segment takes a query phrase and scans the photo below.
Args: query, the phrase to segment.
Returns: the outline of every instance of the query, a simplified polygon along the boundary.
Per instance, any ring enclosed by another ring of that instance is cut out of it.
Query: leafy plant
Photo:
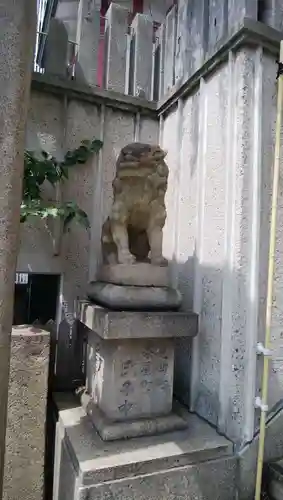
[[[46,180],[53,187],[67,179],[69,174],[68,169],[77,164],[84,164],[93,154],[98,152],[102,146],[102,141],[95,139],[91,141],[84,140],[78,148],[67,152],[64,157],[63,161],[59,161],[42,149],[40,156],[36,156],[33,151],[25,151],[24,160],[24,168],[23,191],[21,210],[21,222],[25,222],[29,216],[39,217],[43,219],[50,217],[55,218],[60,217],[63,221],[64,225],[64,229],[74,220],[82,224],[85,228],[89,228],[89,223],[87,215],[76,203],[72,202],[58,203],[53,201],[48,203],[42,199],[42,185]]]

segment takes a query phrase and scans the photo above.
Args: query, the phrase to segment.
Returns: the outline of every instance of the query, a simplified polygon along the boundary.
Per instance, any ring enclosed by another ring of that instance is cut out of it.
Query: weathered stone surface
[[[68,37],[70,41],[74,43],[76,40],[76,34],[78,22],[78,12],[79,0],[59,0],[57,5],[55,17],[64,23],[68,33]]]
[[[230,33],[236,30],[241,23],[243,22],[244,18],[248,18],[256,20],[258,19],[258,8],[260,8],[260,2],[256,2],[253,0],[228,0],[228,28]],[[274,0],[266,0],[261,4],[263,4],[264,10],[268,9],[267,3],[268,4]],[[266,22],[266,20],[263,21]]]
[[[175,61],[175,73],[177,82],[184,81],[201,67],[204,61],[208,45],[209,29],[209,11],[210,3],[205,0],[178,0],[178,7],[177,39]]]
[[[93,302],[107,308],[122,310],[137,310],[158,311],[178,310],[181,305],[181,295],[179,291],[171,288],[163,287],[126,286],[121,286],[109,283],[97,282],[92,282],[88,284],[87,291],[88,298]]]
[[[134,143],[126,146],[121,150],[116,166],[116,175],[113,182],[113,203],[110,214],[103,226],[101,239],[103,259],[104,263],[132,264],[136,261],[143,262],[149,259],[153,265],[163,265],[167,263],[162,254],[162,230],[166,219],[165,196],[167,186],[168,168],[164,160],[166,153],[159,146],[139,143]]]
[[[213,499],[222,500],[236,500],[235,483],[236,462],[234,458],[220,460],[196,464],[184,467],[177,467],[168,471],[156,472],[144,477],[130,477],[120,481],[113,481],[108,485],[104,483],[100,485],[95,485],[87,490],[87,496],[84,496],[86,492],[82,489],[80,500],[103,500],[108,497],[117,500],[207,500]]]
[[[1,187],[0,206],[0,300],[1,307],[0,324],[0,467],[0,498],[2,494],[6,423],[6,416],[8,392],[10,346],[13,312],[15,272],[19,241],[20,207],[22,198],[22,184],[24,160],[24,145],[27,113],[31,79],[31,75],[36,29],[36,0],[23,0],[19,3],[11,0],[1,0],[0,7],[0,130],[1,156],[0,183]]]
[[[86,406],[91,417],[102,438],[106,440],[125,438],[168,431],[178,428],[184,428],[185,424],[182,418],[172,412],[174,360],[174,337],[181,335],[195,335],[197,331],[197,317],[193,314],[193,320],[188,322],[190,315],[182,313],[155,313],[119,312],[110,311],[82,303],[81,320],[89,329],[86,362]]]
[[[152,95],[152,55],[153,25],[153,21],[151,17],[143,14],[136,14],[131,27],[133,32],[134,40],[134,54],[133,93],[134,96],[145,98],[151,101]]]
[[[92,304],[88,302],[81,302],[80,321],[88,328],[95,331],[102,339],[110,339],[158,338],[179,337],[193,337],[197,335],[198,329],[198,315],[194,313],[177,312],[115,311],[108,310]]]
[[[155,53],[154,70],[153,95],[153,100],[159,101],[158,100],[163,97],[164,93],[164,74],[163,67],[164,69],[165,47],[165,24],[161,24],[155,32]]]
[[[169,414],[172,408],[173,386],[174,344],[172,339],[162,339],[162,345],[160,339],[104,340],[91,330],[88,334],[87,361],[87,373],[86,388],[88,393],[109,420],[122,421],[140,418],[151,417]]]
[[[174,70],[175,48],[176,40],[176,15],[177,5],[174,5],[166,17],[165,32],[165,44],[164,67],[164,78],[163,82],[164,86],[164,92],[165,96],[170,90],[175,83]]]
[[[152,286],[159,287],[165,287],[169,286],[169,271],[168,266],[155,266],[149,263],[144,263],[140,262],[132,265],[124,264],[115,264],[103,266],[98,273],[97,277],[99,281],[121,285],[138,286],[144,286],[148,287]]]
[[[98,7],[94,2],[90,2],[87,0],[79,0],[78,21],[76,37],[76,42],[78,47],[78,51],[76,65],[76,79],[86,83],[91,86],[97,85],[98,52],[100,35],[100,12]]]
[[[232,443],[217,434],[215,430],[196,416],[184,411],[183,417],[187,422],[186,430],[155,436],[106,443],[102,441],[83,409],[74,407],[60,412],[57,427],[57,444],[55,453],[57,460],[54,474],[56,489],[54,500],[78,500],[86,499],[88,494],[93,498],[106,498],[133,499],[143,500],[148,499],[161,500],[210,500],[214,498],[218,500],[234,500],[236,459],[232,457]]]
[[[127,38],[126,34],[128,30],[129,10],[122,6],[113,2],[112,1],[106,14],[107,22],[105,32],[106,51],[105,58],[105,73],[104,77],[105,81],[105,89],[112,90],[117,92],[124,93],[125,89],[126,61]]]
[[[171,411],[168,415],[153,417],[155,418],[144,418],[140,419],[114,422],[108,419],[93,401],[89,395],[85,394],[82,398],[82,403],[83,407],[93,423],[101,438],[105,441],[110,441],[133,438],[138,437],[155,435],[185,429],[187,426],[187,422],[177,414]]]
[[[266,288],[270,194],[272,177],[267,164],[272,164],[274,152],[274,126],[276,114],[276,93],[274,89],[275,57],[261,48],[256,50],[248,45],[230,53],[229,62],[219,66],[200,82],[197,92],[187,91],[188,98],[184,105],[182,141],[172,132],[178,127],[175,108],[165,116],[163,127],[163,143],[168,150],[168,164],[171,168],[167,196],[167,224],[164,230],[164,255],[176,260],[176,280],[183,296],[183,308],[193,309],[201,314],[201,333],[191,349],[179,351],[183,367],[179,372],[179,380],[185,383],[181,389],[190,407],[212,423],[239,445],[253,439],[255,419],[259,416],[254,407],[254,394],[260,394],[262,365],[254,350],[257,340],[264,338],[264,327]],[[275,367],[275,359],[272,360],[270,392],[273,402],[281,398],[280,389],[283,371]],[[275,299],[273,310],[273,343],[282,346],[282,313]],[[276,259],[279,272],[275,284],[278,290],[283,283],[280,250],[281,231],[278,235]],[[264,44],[264,35],[269,29],[259,22],[258,38]],[[173,163],[179,146],[182,150],[180,167]],[[251,193],[255,194],[257,200],[251,211]],[[237,193],[231,197],[232,187],[237,185]],[[254,27],[250,20],[244,25]],[[262,149],[262,154],[258,154],[258,144]],[[171,180],[179,179],[173,187]],[[277,350],[278,359],[283,355]],[[251,258],[251,250],[257,258]]]
[[[242,500],[250,500],[254,494],[259,442],[259,433],[257,433],[252,442],[243,447],[243,448],[238,455],[238,470],[237,481],[239,497]],[[283,436],[282,432],[283,420],[283,411],[282,409],[271,418],[270,414],[267,415],[268,421],[266,427],[265,445],[264,454],[264,463],[281,459],[283,455]]]
[[[279,479],[272,479],[269,488],[269,494],[272,495],[272,499],[275,500],[281,500],[283,497],[283,483],[279,481],[277,480]]]
[[[228,17],[228,2],[221,0],[212,0],[209,4],[209,23],[208,52],[210,53],[215,50],[216,47],[220,40],[227,35]]]
[[[7,428],[4,485],[4,500],[43,500],[43,478],[45,443],[45,428],[49,351],[49,333],[40,329],[32,327],[14,327],[12,333],[10,379],[8,409],[8,424]]]
[[[269,470],[269,475],[268,473],[269,481],[269,487],[268,492],[274,500],[281,500],[283,497],[283,464],[281,459],[280,461],[273,463],[270,464],[268,468]]]
[[[46,44],[44,61],[45,73],[57,75],[62,77],[66,77],[67,71],[68,38],[68,33],[63,21],[55,18],[51,18]]]

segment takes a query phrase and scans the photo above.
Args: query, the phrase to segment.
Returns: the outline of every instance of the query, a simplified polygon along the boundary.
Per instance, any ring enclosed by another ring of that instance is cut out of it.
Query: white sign
[[[15,284],[28,284],[28,273],[16,273]]]

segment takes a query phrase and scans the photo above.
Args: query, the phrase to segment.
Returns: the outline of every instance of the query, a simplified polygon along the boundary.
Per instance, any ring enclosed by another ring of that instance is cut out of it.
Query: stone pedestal
[[[179,309],[181,305],[182,299],[180,292],[170,286],[169,270],[168,266],[158,266],[145,262],[137,262],[133,264],[119,264],[103,265],[98,273],[98,281],[90,282],[87,289],[88,298],[93,302],[99,305],[110,309],[121,310],[144,311],[175,311]]]
[[[138,262],[133,264],[121,264],[103,265],[98,273],[98,281],[120,285],[144,287],[169,287],[170,285],[169,266],[155,266],[145,262]]]
[[[174,358],[174,337],[194,337],[197,332],[197,317],[194,313],[162,312],[111,311],[85,302],[81,309],[81,321],[89,329],[88,340],[86,393],[82,400],[84,406],[103,440],[112,440],[152,434],[186,427],[186,422],[172,411]]]
[[[8,411],[6,439],[5,467],[3,500],[42,500],[43,496],[44,478],[45,429],[49,357],[49,346],[50,336],[49,332],[33,326],[18,326],[13,328],[12,332]]]
[[[234,500],[236,496],[235,491],[235,478],[237,470],[237,460],[233,453],[233,445],[202,420],[179,407],[178,410],[187,424],[187,428],[181,431],[154,436],[105,443],[94,429],[89,418],[77,401],[66,401],[66,394],[54,394],[56,410],[59,415],[56,433],[53,500],[146,500]]]
[[[89,283],[87,291],[89,299],[99,305],[113,310],[144,311],[174,311],[179,309],[181,304],[181,295],[177,290],[168,287],[148,286],[139,286],[135,285],[131,286],[124,286],[105,282],[98,281]]]

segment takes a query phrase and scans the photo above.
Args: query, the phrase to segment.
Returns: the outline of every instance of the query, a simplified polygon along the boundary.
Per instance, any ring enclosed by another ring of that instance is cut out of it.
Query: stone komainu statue
[[[165,195],[167,188],[168,168],[164,160],[166,153],[158,146],[139,143],[134,143],[126,146],[121,151],[116,164],[116,174],[113,184],[113,193],[114,197],[111,212],[102,229],[102,251],[104,264],[132,264],[136,262],[149,262],[154,265],[166,265],[167,261],[162,257],[162,232],[166,218]]]

